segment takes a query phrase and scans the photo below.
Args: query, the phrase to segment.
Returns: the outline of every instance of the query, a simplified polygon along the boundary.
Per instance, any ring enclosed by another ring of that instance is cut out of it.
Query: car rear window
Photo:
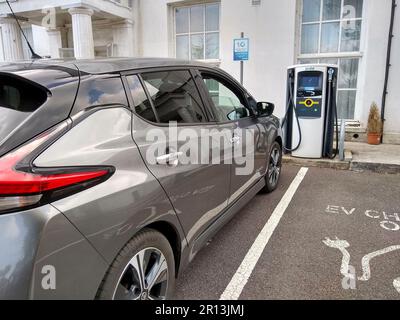
[[[47,92],[45,89],[26,80],[17,78],[9,75],[0,74],[0,141],[4,139],[11,131],[19,125],[34,112],[47,101]]]

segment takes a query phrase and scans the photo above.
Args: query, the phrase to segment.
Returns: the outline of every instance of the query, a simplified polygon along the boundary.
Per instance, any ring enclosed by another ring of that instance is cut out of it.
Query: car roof
[[[169,67],[210,67],[210,65],[205,63],[190,61],[168,58],[106,58],[104,59],[76,60],[74,59],[59,60],[55,59],[44,59],[32,61],[26,61],[16,62],[9,64],[3,64],[3,67],[11,71],[14,67],[19,70],[26,68],[27,69],[35,69],[56,67],[57,68],[68,68],[72,69],[72,66],[76,66],[82,72],[88,74],[103,74],[127,71],[146,68]]]

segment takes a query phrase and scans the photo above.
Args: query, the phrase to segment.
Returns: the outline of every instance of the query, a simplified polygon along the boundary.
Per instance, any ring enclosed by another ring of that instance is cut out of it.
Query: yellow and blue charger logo
[[[320,104],[319,101],[314,101],[313,99],[309,98],[307,99],[298,103],[301,105],[304,105],[305,107],[310,108],[314,107],[314,105],[318,105]]]

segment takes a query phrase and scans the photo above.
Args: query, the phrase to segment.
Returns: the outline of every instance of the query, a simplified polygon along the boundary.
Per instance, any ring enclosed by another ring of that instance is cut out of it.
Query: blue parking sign
[[[249,39],[247,38],[241,38],[239,39],[234,39],[234,61],[245,61],[249,60]]]

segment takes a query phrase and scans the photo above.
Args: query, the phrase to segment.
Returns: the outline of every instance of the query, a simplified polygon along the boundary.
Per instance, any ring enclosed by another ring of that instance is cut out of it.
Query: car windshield
[[[0,75],[0,142],[5,138],[19,125],[41,106],[47,101],[47,91],[27,81],[8,75]]]

